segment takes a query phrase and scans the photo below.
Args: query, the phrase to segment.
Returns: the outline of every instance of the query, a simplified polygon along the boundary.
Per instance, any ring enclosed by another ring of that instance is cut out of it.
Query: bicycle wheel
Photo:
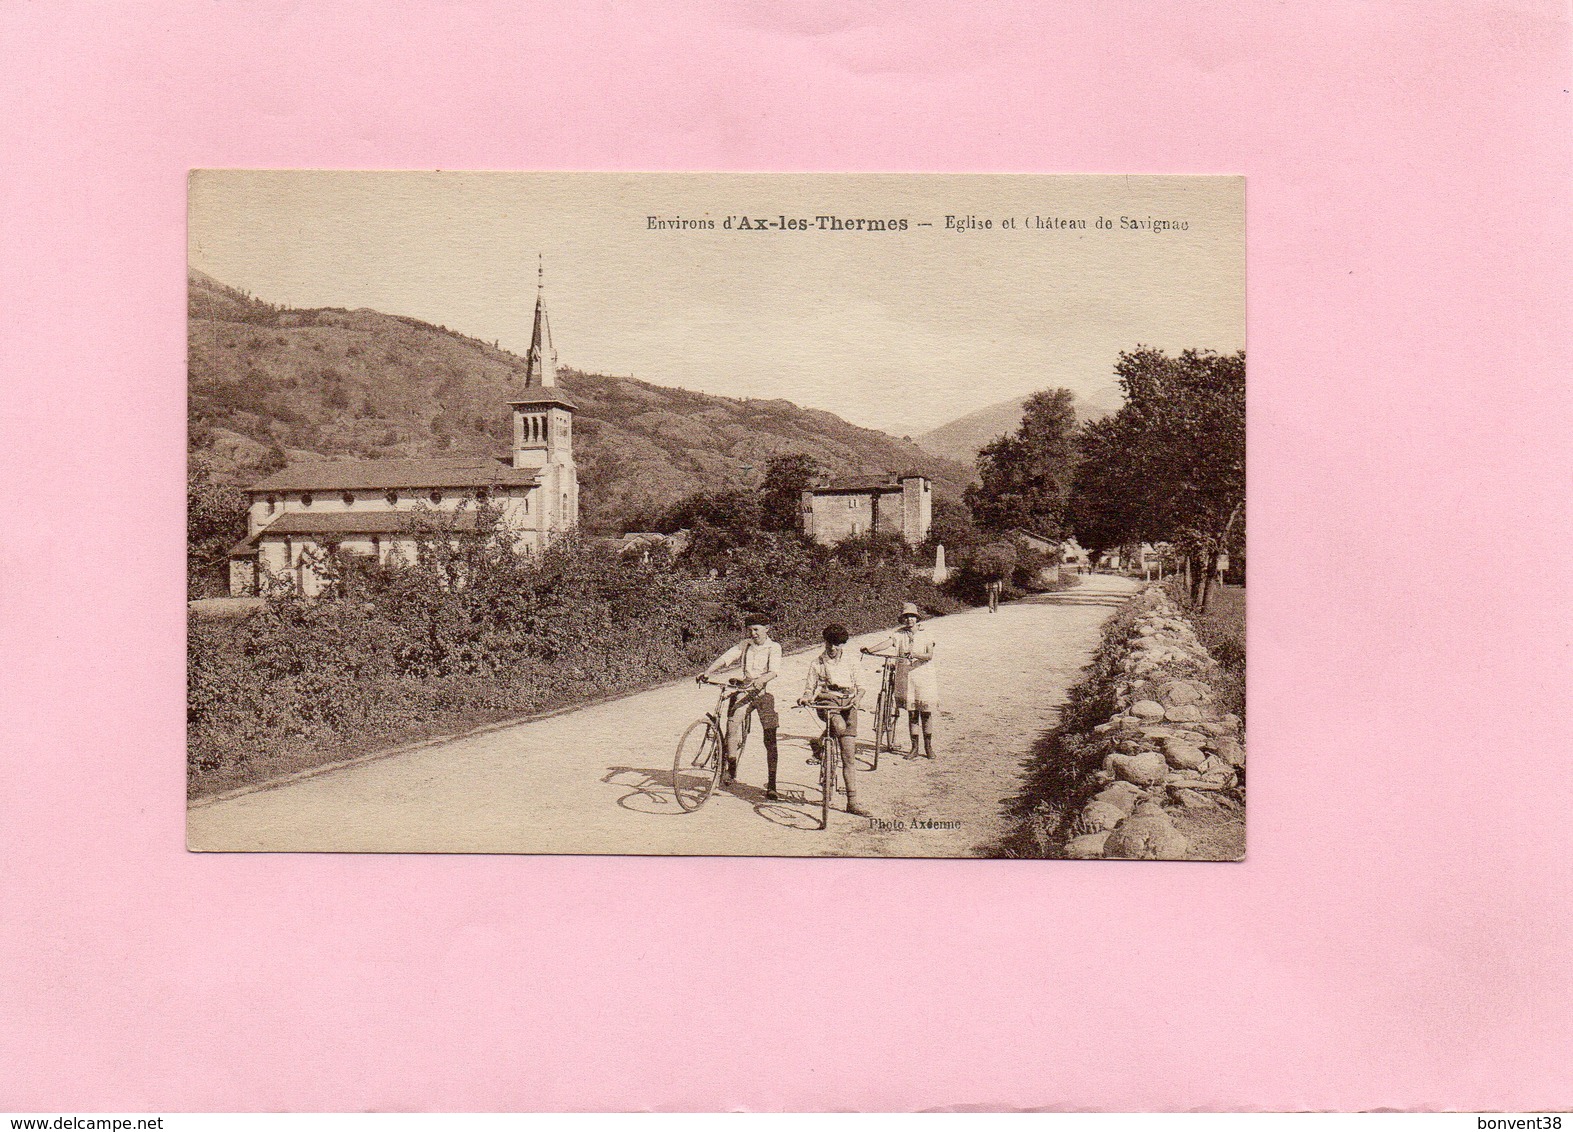
[[[707,716],[692,723],[680,740],[674,758],[672,780],[673,791],[679,806],[686,812],[695,811],[707,801],[720,778],[722,766],[721,738],[713,721]]]
[[[835,765],[840,762],[841,754],[840,743],[827,726],[822,742],[821,761],[821,777],[822,795],[821,830],[828,830],[830,813],[833,801],[835,788]]]
[[[887,677],[881,690],[875,709],[875,753],[872,769],[877,771],[879,755],[882,750],[894,753],[897,722],[899,710],[896,704],[893,678]]]

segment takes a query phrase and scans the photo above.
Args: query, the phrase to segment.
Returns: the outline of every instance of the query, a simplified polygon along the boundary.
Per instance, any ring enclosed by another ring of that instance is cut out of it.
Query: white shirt
[[[782,664],[782,648],[778,642],[768,639],[762,646],[748,639],[721,655],[709,671],[716,671],[741,664],[744,676],[749,679],[766,674],[779,674]]]
[[[832,658],[825,651],[811,664],[803,698],[813,700],[820,690],[849,689],[861,696],[862,691],[861,665],[851,647],[843,646],[840,658]]]

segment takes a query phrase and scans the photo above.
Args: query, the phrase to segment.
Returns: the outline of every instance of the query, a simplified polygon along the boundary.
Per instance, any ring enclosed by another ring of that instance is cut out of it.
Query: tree
[[[812,485],[821,473],[820,467],[811,456],[804,454],[790,454],[770,457],[760,491],[761,524],[765,529],[779,531],[793,531],[800,528],[801,493]]]
[[[1188,349],[1175,358],[1148,346],[1122,353],[1115,368],[1127,400],[1115,416],[1089,426],[1082,434],[1082,460],[1071,504],[1078,539],[1091,551],[1128,543],[1170,541],[1193,563],[1193,599],[1204,609],[1210,597],[1212,576],[1243,514],[1245,491],[1245,355]]]
[[[981,536],[966,505],[958,499],[936,493],[933,501],[930,534],[921,549],[927,558],[932,559],[936,548],[943,545],[951,559],[977,544]]]
[[[187,535],[188,539],[188,592],[191,597],[207,596],[206,591],[224,592],[224,579],[216,574],[227,559],[228,548],[246,535],[248,499],[244,492],[233,486],[215,481],[210,460],[204,453],[193,452],[188,455]]]
[[[1059,389],[1032,394],[1025,404],[1022,423],[1014,435],[1002,437],[985,446],[978,455],[977,467],[981,483],[967,489],[966,501],[979,526],[1000,533],[1020,527],[1052,539],[1062,537],[1077,459],[1074,396],[1069,390]]]

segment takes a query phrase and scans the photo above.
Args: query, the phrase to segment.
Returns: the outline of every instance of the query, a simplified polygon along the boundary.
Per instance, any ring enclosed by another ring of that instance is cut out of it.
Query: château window
[[[267,511],[270,515],[277,509],[277,497],[270,495],[266,497]]]
[[[346,506],[352,506],[355,501],[355,495],[349,491],[343,492],[341,497],[343,502]]]
[[[385,493],[384,499],[389,506],[395,506],[398,502],[398,491],[390,490]]]
[[[442,492],[437,489],[433,489],[428,496],[430,502],[434,505],[441,504],[443,497]]]
[[[313,502],[313,495],[308,492],[301,494],[300,501],[303,507],[310,507]]]
[[[479,487],[476,492],[476,501],[480,504],[485,504],[489,501],[490,495],[489,490],[485,487]]]

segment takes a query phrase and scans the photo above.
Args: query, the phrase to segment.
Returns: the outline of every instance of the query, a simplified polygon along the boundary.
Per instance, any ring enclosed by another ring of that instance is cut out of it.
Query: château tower
[[[527,359],[524,389],[510,402],[513,412],[513,468],[537,471],[540,512],[536,519],[541,531],[564,531],[578,524],[577,474],[572,451],[572,424],[575,404],[557,382],[557,360],[544,301],[544,265],[538,266],[538,289],[531,343]]]

